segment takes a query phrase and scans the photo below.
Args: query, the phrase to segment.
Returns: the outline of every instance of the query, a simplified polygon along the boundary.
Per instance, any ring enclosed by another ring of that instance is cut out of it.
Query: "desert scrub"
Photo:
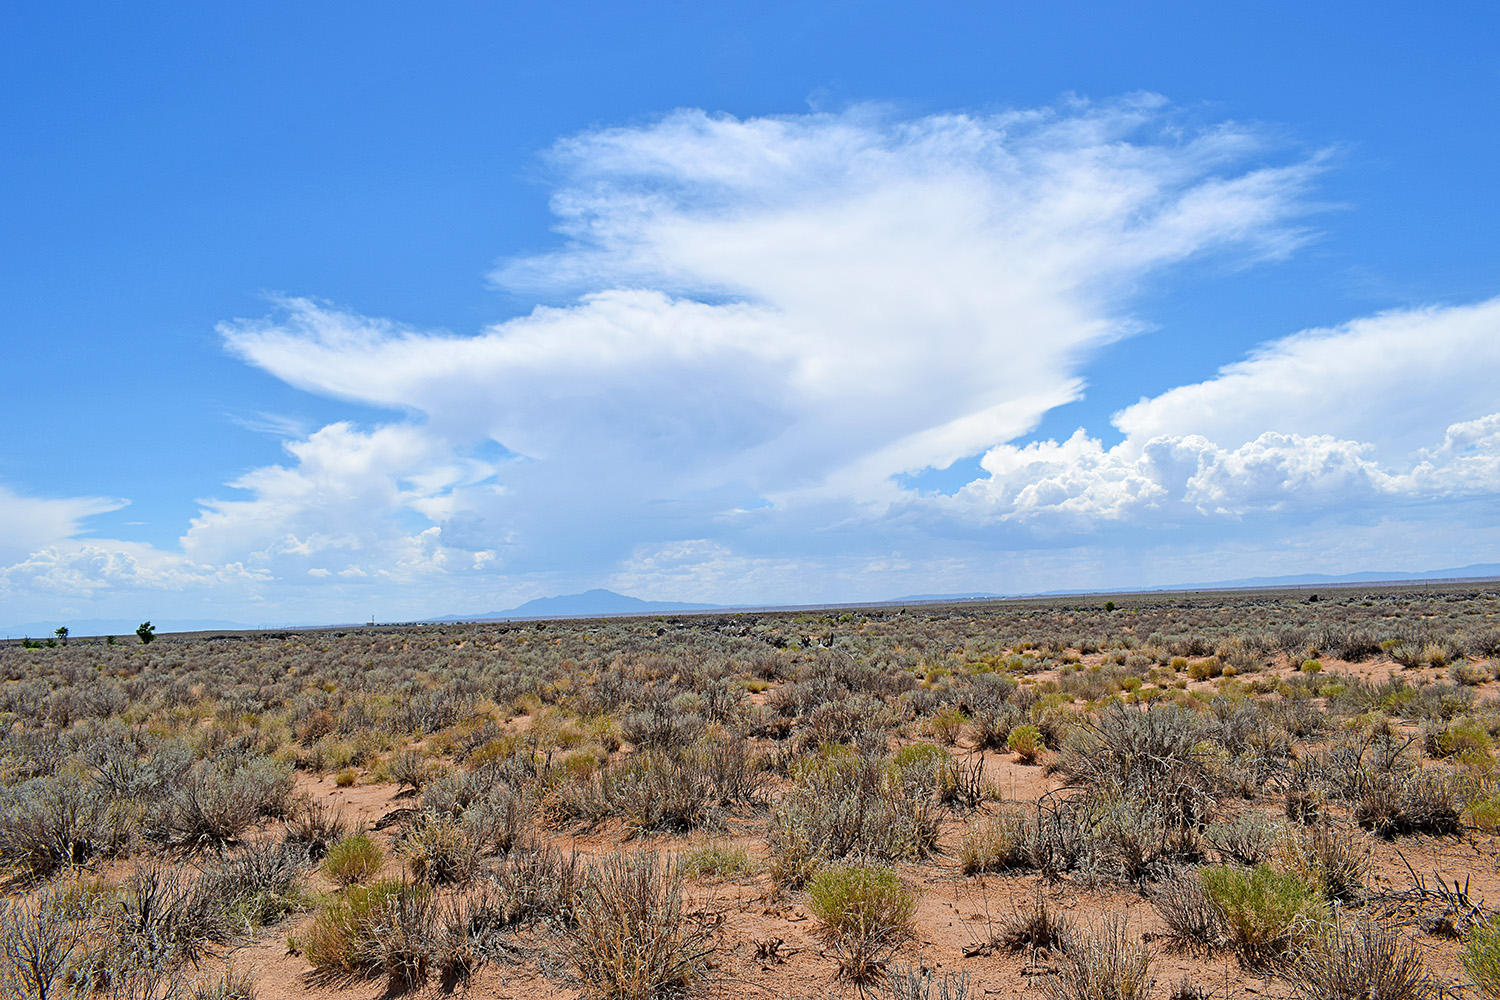
[[[232,916],[236,924],[252,928],[274,924],[289,914],[306,908],[304,875],[311,866],[305,846],[289,841],[267,841],[250,842],[237,850],[203,862],[197,892],[212,904]]]
[[[433,886],[450,883],[461,885],[467,884],[478,871],[481,859],[481,847],[467,824],[460,820],[423,813],[403,833],[395,845],[396,852],[403,858],[412,877],[419,882]]]
[[[354,976],[374,975],[384,969],[405,981],[413,965],[412,940],[421,935],[423,917],[432,915],[431,891],[424,886],[383,879],[368,886],[352,885],[340,896],[327,901],[317,910],[309,926],[294,942],[314,969],[321,973]]]
[[[1197,828],[1210,819],[1220,790],[1219,779],[1210,768],[1211,756],[1204,753],[1203,726],[1200,720],[1176,705],[1164,704],[1135,709],[1116,704],[1101,712],[1096,722],[1078,727],[1068,742],[1060,764],[1069,778],[1086,787],[1088,796],[1125,799],[1144,813],[1154,814],[1166,826],[1182,829]]]
[[[927,728],[934,738],[946,746],[952,746],[958,741],[968,720],[962,712],[955,708],[947,708],[936,713],[928,720]]]
[[[261,757],[237,760],[199,761],[191,767],[170,804],[166,821],[167,829],[178,844],[189,847],[212,847],[234,842],[257,820],[264,817],[286,817],[291,804],[292,776],[290,768],[269,758]]]
[[[610,856],[590,866],[583,877],[575,912],[576,924],[572,932],[571,957],[575,969],[591,994],[609,1000],[647,1000],[679,993],[694,985],[712,948],[703,929],[685,916],[683,901],[683,878],[680,869],[671,861],[662,863],[654,852]]]
[[[39,776],[12,788],[0,789],[0,864],[25,878],[44,878],[60,868],[81,863],[112,849],[118,841],[109,813],[109,801],[102,788],[83,777],[65,772],[56,776]]]
[[[1029,867],[1029,858],[1027,848],[1027,818],[1017,810],[1008,810],[995,815],[979,819],[969,824],[964,831],[959,846],[959,868],[965,875],[1006,871]]]
[[[17,901],[0,901],[0,993],[8,997],[33,997],[43,1000],[62,993],[61,987],[75,951],[83,944],[85,926],[83,921],[75,919],[53,888],[28,899]]]
[[[680,862],[684,876],[690,878],[709,878],[725,880],[750,873],[754,869],[749,853],[742,847],[725,843],[711,842],[690,849],[682,855]]]
[[[769,839],[771,875],[781,884],[799,888],[824,863],[838,861],[855,854],[882,860],[914,860],[934,850],[942,810],[928,788],[906,781],[888,762],[844,749],[802,759],[791,767],[793,782],[773,813]]]
[[[1457,834],[1461,828],[1463,805],[1455,780],[1451,774],[1431,769],[1367,773],[1356,793],[1354,816],[1359,824],[1380,836],[1388,838],[1413,834]]]
[[[1151,956],[1146,946],[1131,934],[1124,920],[1110,920],[1098,929],[1070,934],[1064,945],[1062,959],[1054,975],[1042,981],[1043,994],[1050,1000],[1144,1000],[1151,995],[1154,985]]]
[[[340,887],[366,883],[379,873],[384,863],[384,853],[380,846],[366,834],[360,833],[343,837],[329,848],[321,867],[323,874]]]
[[[1278,970],[1281,977],[1292,989],[1298,1000],[1426,1000],[1437,995],[1437,988],[1426,974],[1420,951],[1413,942],[1392,929],[1368,920],[1339,920],[1291,954]]]
[[[1209,824],[1204,837],[1226,862],[1244,865],[1254,865],[1269,859],[1286,832],[1285,825],[1269,815],[1253,812],[1245,812],[1234,817]]]
[[[1365,880],[1370,866],[1370,851],[1356,831],[1324,823],[1304,828],[1286,830],[1276,845],[1274,853],[1278,868],[1284,872],[1296,875],[1319,889],[1326,899],[1343,902],[1356,902],[1365,896]]]
[[[1327,906],[1317,889],[1299,876],[1280,872],[1264,863],[1248,869],[1223,866],[1202,868],[1200,875],[1205,894],[1219,916],[1228,942],[1248,965],[1260,966],[1283,953],[1300,939],[1315,931],[1327,918]]]
[[[1027,724],[1014,727],[1008,734],[1006,745],[1009,750],[1016,754],[1023,763],[1035,763],[1044,751],[1044,745],[1041,732],[1036,726]]]
[[[947,749],[928,743],[914,743],[896,750],[891,757],[892,779],[898,787],[910,789],[914,795],[933,794],[944,803],[971,801],[977,806],[982,788],[978,780],[982,773],[973,765],[957,760]]]
[[[916,901],[889,867],[870,865],[838,865],[821,870],[807,885],[809,907],[838,961],[838,976],[856,982],[866,982],[876,976],[911,932],[910,922]]]
[[[1461,962],[1470,979],[1483,995],[1490,998],[1500,998],[1500,922],[1492,919],[1474,925],[1464,937],[1460,957]]]

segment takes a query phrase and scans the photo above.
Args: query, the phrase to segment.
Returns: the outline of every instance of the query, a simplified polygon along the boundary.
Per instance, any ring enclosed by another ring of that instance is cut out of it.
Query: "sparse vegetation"
[[[676,994],[697,982],[711,949],[705,932],[685,917],[682,874],[675,864],[647,851],[604,858],[587,869],[580,891],[572,949],[574,969],[593,993],[614,1000],[646,1000]]]
[[[380,846],[364,833],[343,837],[327,849],[327,854],[322,864],[322,871],[330,880],[342,887],[367,883],[379,873],[384,863],[384,853]]]
[[[870,865],[840,865],[821,870],[807,886],[809,906],[838,962],[840,976],[855,982],[867,982],[879,975],[895,951],[908,938],[915,899],[890,868]]]
[[[154,635],[137,645],[61,635],[0,646],[0,913],[6,929],[0,991],[19,996],[248,997],[258,964],[225,962],[241,944],[325,981],[374,977],[395,991],[486,976],[485,964],[605,998],[712,993],[719,976],[782,988],[786,977],[841,977],[847,990],[929,1000],[1026,985],[991,981],[984,955],[1026,952],[1033,991],[1070,1000],[1136,996],[1152,978],[1150,952],[1110,918],[1146,900],[1162,918],[1151,939],[1215,970],[1174,985],[1180,998],[1235,995],[1425,998],[1461,965],[1479,993],[1500,993],[1500,952],[1480,887],[1451,880],[1499,831],[1496,590],[1457,586],[1327,593],[1316,603],[1279,594],[1134,596],[1112,615],[1078,599],[891,609],[200,636]]]

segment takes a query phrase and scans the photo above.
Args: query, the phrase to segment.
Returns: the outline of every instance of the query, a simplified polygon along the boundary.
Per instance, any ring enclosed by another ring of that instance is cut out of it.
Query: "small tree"
[[[65,647],[67,644],[67,639],[69,635],[69,628],[66,626],[61,626],[56,629],[54,633]]]
[[[149,620],[138,626],[136,633],[140,640],[144,644],[148,644],[154,640],[155,636],[155,627]]]

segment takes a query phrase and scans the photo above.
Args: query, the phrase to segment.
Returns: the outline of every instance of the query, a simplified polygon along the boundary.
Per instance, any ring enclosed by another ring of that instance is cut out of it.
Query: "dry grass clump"
[[[507,927],[540,923],[569,924],[573,922],[583,878],[578,855],[574,853],[565,854],[557,848],[535,844],[525,844],[512,851],[494,871],[486,888],[492,892],[492,908],[500,925]]]
[[[965,828],[959,845],[958,858],[960,871],[965,875],[999,872],[1022,869],[1030,866],[1030,859],[1026,816],[1016,810],[1009,810],[992,816],[975,820]]]
[[[1329,901],[1356,902],[1364,898],[1370,862],[1369,846],[1352,830],[1327,823],[1310,827],[1285,831],[1274,847],[1273,853],[1278,867],[1317,887]]]
[[[748,874],[753,870],[753,862],[747,850],[740,846],[716,842],[710,842],[688,850],[679,859],[683,874],[688,878],[709,878],[724,880]]]
[[[353,978],[387,974],[393,984],[408,988],[424,981],[434,948],[437,908],[431,890],[424,885],[385,880],[366,886],[354,885],[320,907],[307,929],[295,941],[314,970],[329,976]]]
[[[998,947],[1008,951],[1030,950],[1034,952],[1048,952],[1060,950],[1066,945],[1073,932],[1071,921],[1066,916],[1053,910],[1039,891],[1033,904],[1013,910],[992,933],[986,945],[991,948]]]
[[[917,965],[890,964],[881,983],[881,996],[888,1000],[968,1000],[970,981],[967,972],[945,972],[940,974]]]
[[[1427,976],[1420,951],[1415,944],[1392,929],[1368,920],[1339,920],[1289,955],[1277,972],[1300,1000],[1425,1000],[1437,996],[1437,985]]]
[[[190,768],[172,801],[164,824],[177,843],[191,847],[214,847],[236,841],[259,818],[284,816],[290,803],[292,780],[290,769],[267,758],[253,758],[244,760],[200,761]]]
[[[423,812],[401,835],[395,845],[396,852],[403,858],[412,877],[423,884],[434,886],[446,884],[466,885],[478,872],[482,856],[480,845],[469,828],[463,822]]]
[[[821,870],[807,885],[809,908],[819,922],[821,933],[838,959],[838,977],[857,982],[868,982],[878,975],[896,951],[911,935],[910,921],[916,901],[890,868],[876,865],[838,865]]]
[[[27,900],[16,902],[0,901],[0,993],[7,997],[47,999],[62,994],[63,980],[74,954],[82,945],[85,926],[82,921],[70,919],[55,889],[49,889]]]
[[[611,817],[619,817],[633,830],[641,832],[686,832],[719,825],[729,807],[759,801],[761,762],[749,752],[744,740],[707,739],[689,746],[650,746],[603,768],[599,773],[567,789],[557,803],[562,815],[594,824]]]
[[[682,874],[673,861],[661,862],[655,853],[645,851],[632,854],[615,854],[589,866],[583,878],[574,913],[576,924],[572,931],[571,956],[575,970],[591,994],[610,1000],[650,1000],[683,992],[698,980],[712,947],[706,933],[684,910]]]
[[[287,840],[304,846],[310,860],[317,861],[325,857],[331,847],[348,834],[348,825],[331,806],[304,795],[293,799],[289,806],[284,832]]]
[[[1130,933],[1124,920],[1109,920],[1098,929],[1072,934],[1066,942],[1057,971],[1041,983],[1043,995],[1050,1000],[1144,1000],[1151,995],[1155,983],[1149,949]]]
[[[233,918],[236,923],[251,928],[274,924],[289,914],[305,908],[304,876],[311,865],[304,846],[290,841],[274,842],[269,840],[249,843],[235,850],[200,863],[201,872],[196,891]]]
[[[1252,866],[1272,857],[1278,845],[1287,834],[1284,825],[1266,814],[1255,812],[1243,812],[1232,818],[1210,824],[1205,833],[1205,839],[1220,855],[1225,862]]]
[[[1357,823],[1386,838],[1414,834],[1455,834],[1460,831],[1464,804],[1452,778],[1447,774],[1424,769],[1372,775],[1359,792],[1355,803],[1354,814]]]
[[[228,966],[215,976],[193,982],[187,989],[186,1000],[256,1000],[257,993],[255,979],[251,973]]]
[[[1179,944],[1194,947],[1215,945],[1223,941],[1226,931],[1223,913],[1209,896],[1202,880],[1195,871],[1175,871],[1148,889],[1148,898],[1167,925],[1172,936]]]

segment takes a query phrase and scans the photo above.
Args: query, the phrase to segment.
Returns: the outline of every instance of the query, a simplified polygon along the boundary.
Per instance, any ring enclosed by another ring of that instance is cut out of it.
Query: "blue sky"
[[[1357,5],[552,4],[31,5],[9,11],[0,39],[0,298],[11,371],[0,460],[0,620],[144,615],[293,621],[480,611],[543,594],[607,585],[648,597],[729,602],[864,599],[914,592],[1125,586],[1288,572],[1437,567],[1499,559],[1500,411],[1494,188],[1500,81],[1493,6],[1453,3],[1383,12]]]

